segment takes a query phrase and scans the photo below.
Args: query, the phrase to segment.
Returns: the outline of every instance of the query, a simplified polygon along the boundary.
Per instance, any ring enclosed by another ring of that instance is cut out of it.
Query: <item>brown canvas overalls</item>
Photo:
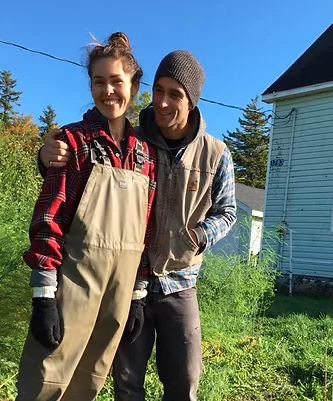
[[[136,275],[143,249],[147,211],[149,178],[141,174],[143,161],[138,158],[133,171],[112,167],[104,149],[94,139],[95,147],[93,154],[100,153],[101,164],[92,159],[95,163],[84,191],[69,232],[66,236],[63,254],[63,262],[58,275],[58,288],[56,294],[63,323],[63,339],[59,346],[52,352],[36,342],[29,331],[21,359],[18,383],[18,401],[92,401],[102,388],[110,368],[127,320]],[[135,151],[142,150],[142,143],[138,141]]]

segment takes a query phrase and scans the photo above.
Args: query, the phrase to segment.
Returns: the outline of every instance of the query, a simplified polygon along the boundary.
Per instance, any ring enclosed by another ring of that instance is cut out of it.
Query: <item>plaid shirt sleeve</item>
[[[62,262],[62,250],[64,242],[64,234],[69,223],[68,216],[74,207],[75,197],[74,193],[78,192],[79,174],[75,158],[63,168],[48,168],[46,174],[38,199],[35,206],[30,227],[29,234],[31,246],[24,254],[23,259],[32,269],[54,270],[58,269]],[[68,205],[68,192],[67,188],[72,188],[72,195]],[[66,135],[62,135],[61,140],[69,143]]]
[[[30,249],[24,253],[24,261],[32,268],[37,268],[55,270],[61,265],[62,255],[62,249],[64,241],[63,215],[66,202],[66,174],[67,166],[60,169],[49,168],[34,210],[29,232],[31,244]]]
[[[227,235],[236,221],[236,210],[235,187],[234,168],[232,158],[229,150],[226,146],[218,166],[212,185],[212,206],[206,219],[198,224],[204,230],[207,240],[205,248],[206,249],[212,246],[219,240]]]

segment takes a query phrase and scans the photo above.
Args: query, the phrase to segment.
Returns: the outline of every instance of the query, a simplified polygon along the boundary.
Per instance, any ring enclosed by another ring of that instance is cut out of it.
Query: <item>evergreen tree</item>
[[[19,106],[18,101],[22,93],[14,90],[16,86],[16,80],[12,79],[10,71],[4,70],[0,72],[0,118],[4,124],[8,124],[13,116],[13,108],[15,104]]]
[[[139,114],[142,109],[148,106],[151,102],[151,96],[149,92],[148,91],[144,91],[133,100],[127,112],[127,117],[133,126],[135,126],[139,124]]]
[[[41,139],[59,125],[54,121],[56,116],[56,115],[55,111],[51,105],[47,105],[46,109],[43,109],[43,114],[39,117],[39,121],[43,124],[39,126],[39,129],[40,133]]]
[[[254,187],[261,188],[265,188],[266,172],[269,142],[269,132],[268,121],[271,116],[266,116],[262,109],[258,107],[258,98],[257,96],[247,105],[242,118],[238,119],[240,127],[233,132],[228,131],[228,136],[224,136],[224,140],[231,152],[235,167],[235,177],[237,182]]]

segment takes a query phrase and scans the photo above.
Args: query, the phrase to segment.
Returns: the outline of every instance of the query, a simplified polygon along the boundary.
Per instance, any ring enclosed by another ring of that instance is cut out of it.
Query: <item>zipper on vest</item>
[[[174,160],[170,161],[169,159],[169,164],[170,170],[168,176],[168,180],[171,180],[172,178],[172,176],[177,164]]]

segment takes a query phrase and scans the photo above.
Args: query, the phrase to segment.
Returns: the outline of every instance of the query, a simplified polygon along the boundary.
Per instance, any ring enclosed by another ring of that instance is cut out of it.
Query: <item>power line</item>
[[[31,49],[18,44],[2,40],[0,40],[0,43],[7,45],[13,46],[32,53],[38,54],[54,59],[58,61],[64,62],[81,67],[86,68],[83,64],[75,62],[74,61],[54,56],[48,53]],[[244,107],[237,106],[226,104],[221,102],[200,97],[200,101],[201,100],[208,103],[215,104],[222,107],[238,110],[245,112],[247,111]],[[273,113],[276,118],[281,119],[285,119],[289,117],[290,113],[283,117],[278,116],[274,111],[270,110],[265,110],[261,112],[252,111],[255,113],[263,114],[268,113]],[[141,81],[140,83],[145,86],[152,87],[152,85]]]
[[[213,104],[215,104],[224,107],[228,108],[235,109],[242,111],[245,111],[245,109],[241,107],[237,106],[230,105],[226,104],[220,102],[207,99],[200,97],[200,100]]]
[[[33,50],[17,44],[0,40],[0,43],[17,47],[30,52],[43,55],[59,61],[66,62],[77,66],[84,67],[83,65],[73,61],[57,57],[44,52]]]
[[[68,63],[84,68],[86,67],[82,64],[66,59],[54,56],[50,54],[44,52],[31,49],[28,48],[21,45],[6,41],[0,40],[0,43],[13,46],[24,50],[30,52],[48,57],[59,61]],[[152,86],[144,82],[141,82],[141,84],[151,87]]]

